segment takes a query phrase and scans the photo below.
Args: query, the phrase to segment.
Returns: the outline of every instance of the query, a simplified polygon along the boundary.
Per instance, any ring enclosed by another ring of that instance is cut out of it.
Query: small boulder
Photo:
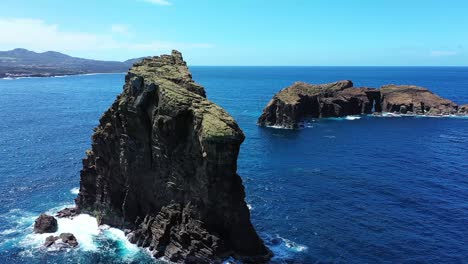
[[[58,236],[51,236],[47,237],[43,245],[45,247],[52,247],[52,246],[57,249],[62,249],[79,246],[76,238],[73,234],[69,233],[62,233]]]
[[[71,233],[63,233],[59,236],[63,243],[65,243],[71,246],[72,247],[76,247],[78,244],[76,237]]]
[[[46,233],[53,233],[57,231],[58,229],[58,224],[56,219],[52,216],[46,214],[42,214],[35,220],[34,227],[34,232],[39,234]]]
[[[48,247],[52,246],[59,237],[55,236],[50,235],[52,236],[47,237],[43,245],[43,246]]]

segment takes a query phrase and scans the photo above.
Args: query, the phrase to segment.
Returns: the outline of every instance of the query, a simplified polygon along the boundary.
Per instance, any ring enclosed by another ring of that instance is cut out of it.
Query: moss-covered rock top
[[[165,55],[146,58],[132,67],[127,76],[131,83],[134,80],[142,80],[144,83],[143,87],[158,87],[160,100],[164,102],[164,109],[178,109],[182,107],[190,109],[194,114],[197,119],[201,120],[201,128],[200,133],[205,140],[237,140],[242,142],[245,137],[233,118],[223,109],[205,98],[205,91],[203,87],[192,80],[192,76],[180,52],[174,50],[171,55]],[[119,101],[128,101],[135,97],[129,86]]]
[[[203,87],[192,80],[192,76],[188,68],[186,63],[183,59],[182,55],[179,51],[173,50],[171,55],[164,55],[144,58],[141,62],[135,63],[129,71],[128,76],[138,76],[142,78],[147,82],[151,82],[152,81],[156,83],[162,79],[166,79],[188,90],[205,97],[207,96]]]
[[[348,80],[343,80],[337,82],[325,84],[310,84],[302,82],[297,82],[290,86],[280,91],[276,96],[279,99],[286,103],[293,104],[297,102],[300,98],[300,96],[314,96],[314,95],[330,93],[348,88],[353,87],[353,83]]]

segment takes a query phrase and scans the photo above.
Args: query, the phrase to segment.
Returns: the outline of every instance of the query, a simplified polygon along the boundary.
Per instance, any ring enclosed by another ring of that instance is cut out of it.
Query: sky
[[[145,56],[164,54],[176,49],[181,51],[189,65],[283,66],[468,66],[468,1],[464,0],[311,0],[84,0],[77,1],[53,0],[1,0],[0,17],[0,50],[24,48],[39,52],[53,50],[79,57],[107,60],[123,60]]]

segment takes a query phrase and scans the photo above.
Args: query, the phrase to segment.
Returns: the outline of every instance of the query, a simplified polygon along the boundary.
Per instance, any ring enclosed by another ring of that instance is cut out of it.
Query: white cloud
[[[166,0],[142,0],[148,3],[150,3],[160,5],[164,5],[169,6],[167,5],[172,5],[172,3]]]
[[[173,49],[182,49],[180,50],[210,48],[214,46],[207,43],[196,43],[176,42],[157,40],[151,40],[147,42],[133,42],[129,40],[124,41],[117,38],[116,34],[129,34],[128,27],[121,24],[115,24],[110,27],[109,33],[101,34],[82,32],[65,31],[55,24],[49,24],[42,20],[36,19],[10,18],[8,19],[0,18],[0,50],[6,50],[16,48],[24,48],[36,51],[46,51],[51,50],[63,52],[80,52],[81,54],[105,51],[117,51],[121,50],[126,52],[133,51],[151,55],[167,51]]]
[[[458,52],[454,51],[443,51],[439,50],[437,51],[431,51],[431,56],[436,57],[442,57],[449,56],[453,56],[458,54]]]
[[[79,32],[65,32],[60,30],[58,25],[54,24],[46,24],[44,21],[36,19],[24,19],[20,18],[4,19],[0,18],[0,45],[1,49],[21,47],[33,49],[41,51],[50,50],[82,50],[93,46],[97,47],[104,43],[112,40],[111,36],[101,35]]]
[[[127,25],[121,24],[113,24],[111,27],[111,31],[114,33],[124,35],[129,35],[129,27]]]

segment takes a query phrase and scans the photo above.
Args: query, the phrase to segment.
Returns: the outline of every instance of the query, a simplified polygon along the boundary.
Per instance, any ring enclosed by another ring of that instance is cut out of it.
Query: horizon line
[[[462,68],[464,67],[468,67],[468,65],[188,65],[188,67],[429,67],[436,67],[440,68],[447,67],[445,68],[456,67]]]

